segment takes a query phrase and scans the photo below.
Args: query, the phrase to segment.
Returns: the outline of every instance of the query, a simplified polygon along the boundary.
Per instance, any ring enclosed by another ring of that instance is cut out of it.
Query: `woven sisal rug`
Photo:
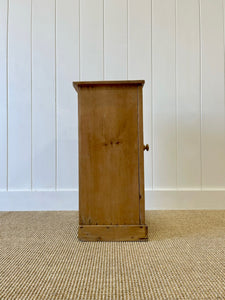
[[[89,299],[93,300],[104,299],[225,299],[225,211],[146,211],[146,222],[149,226],[149,242],[80,242],[77,238],[78,212],[72,211],[68,212],[0,212],[0,299],[24,299]]]

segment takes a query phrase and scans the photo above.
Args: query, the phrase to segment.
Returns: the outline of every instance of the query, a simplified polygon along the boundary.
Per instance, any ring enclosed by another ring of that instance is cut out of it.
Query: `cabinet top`
[[[79,81],[73,82],[73,86],[78,93],[79,87],[84,86],[88,86],[105,85],[139,85],[143,86],[145,82],[144,80],[124,80],[120,81]]]

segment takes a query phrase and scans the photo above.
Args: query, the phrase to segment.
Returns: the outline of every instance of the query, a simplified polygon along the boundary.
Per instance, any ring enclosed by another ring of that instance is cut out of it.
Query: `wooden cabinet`
[[[144,182],[144,158],[143,153],[144,149],[148,150],[148,146],[143,147],[143,123],[142,100],[142,89],[144,81],[101,81],[96,82],[72,82],[78,94],[79,150],[79,223],[78,236],[80,240],[89,241],[95,241],[99,240],[108,241],[132,241],[143,240],[147,238],[147,227],[145,223]]]

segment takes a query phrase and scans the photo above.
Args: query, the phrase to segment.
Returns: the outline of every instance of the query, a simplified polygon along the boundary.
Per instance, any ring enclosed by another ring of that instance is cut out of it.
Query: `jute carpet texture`
[[[51,299],[89,299],[93,300],[104,299],[225,299],[225,211],[146,211],[146,222],[149,227],[149,240],[145,242],[80,242],[77,238],[78,213],[73,211],[60,211],[56,212],[0,212],[0,299]]]

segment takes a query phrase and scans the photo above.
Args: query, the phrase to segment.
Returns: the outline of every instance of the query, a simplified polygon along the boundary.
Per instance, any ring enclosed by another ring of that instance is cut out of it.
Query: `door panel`
[[[139,191],[138,150],[138,115],[137,86],[112,85],[114,86],[107,86],[80,87],[78,104],[79,114],[79,196],[80,224],[139,224]]]

